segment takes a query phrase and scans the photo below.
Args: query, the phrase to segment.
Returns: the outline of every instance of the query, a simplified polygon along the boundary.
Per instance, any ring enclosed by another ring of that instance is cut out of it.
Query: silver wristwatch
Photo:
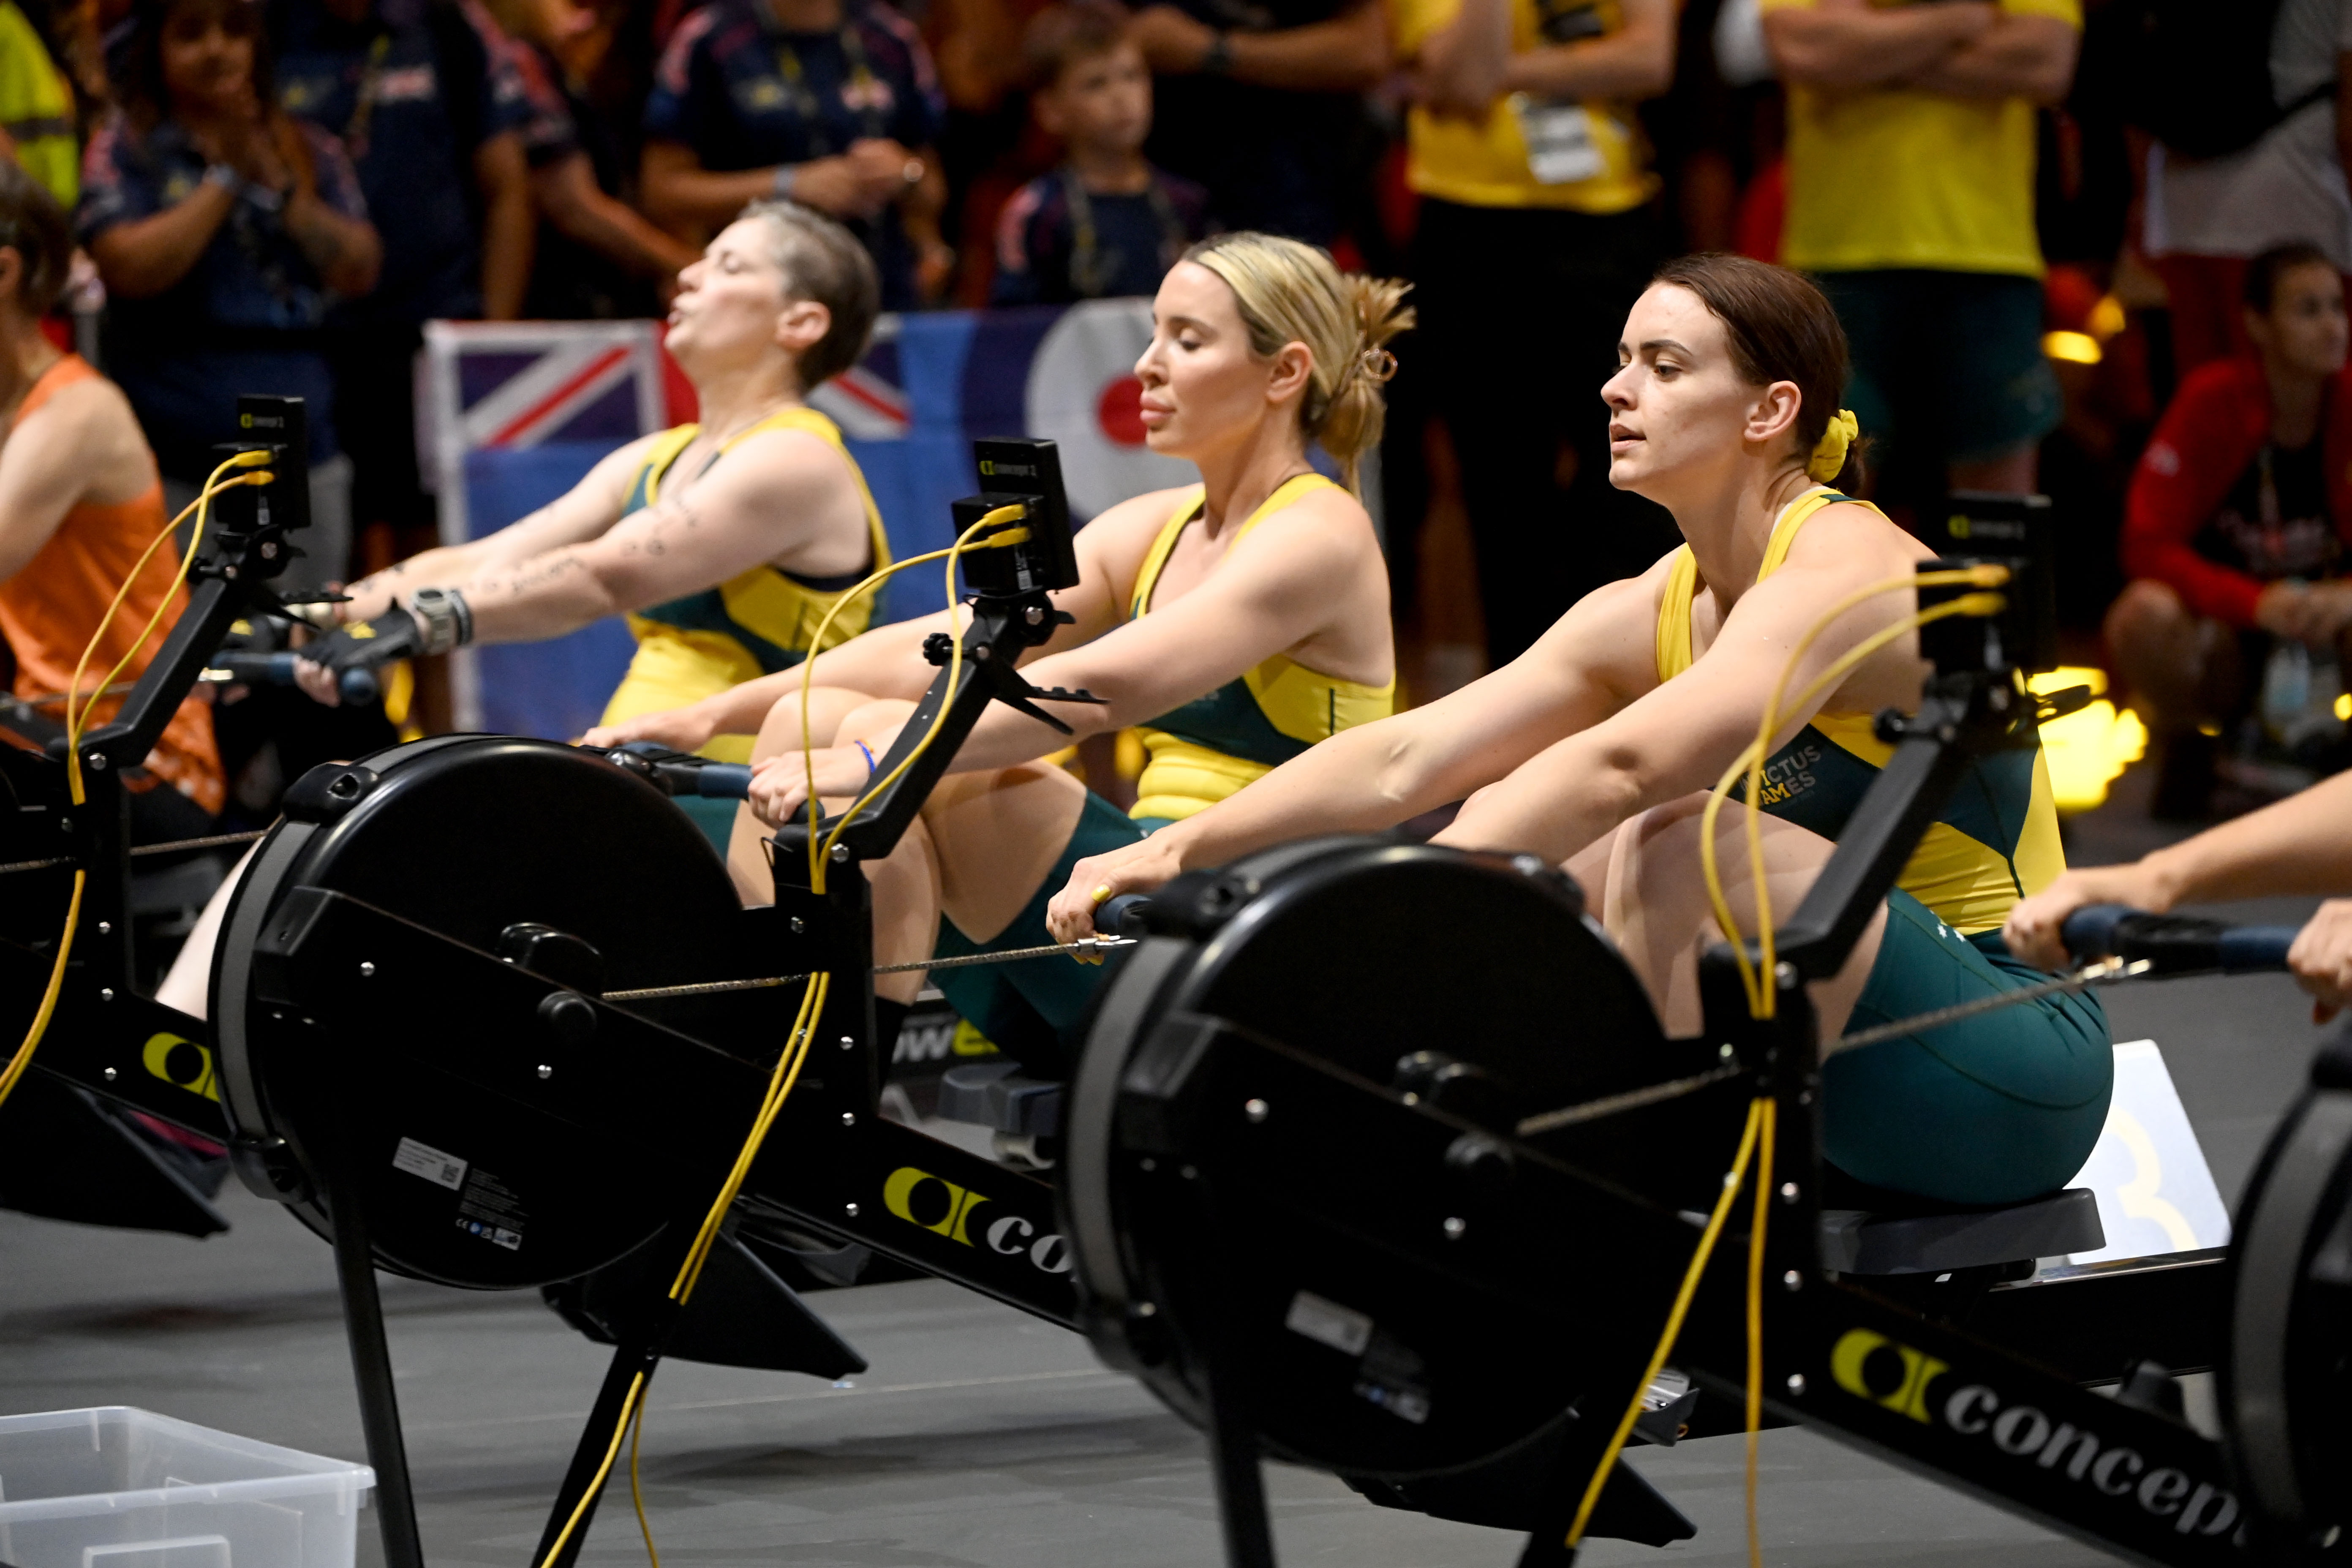
[[[406,606],[423,634],[422,652],[429,656],[446,653],[472,640],[473,626],[472,615],[460,591],[449,588],[427,587],[415,591]]]

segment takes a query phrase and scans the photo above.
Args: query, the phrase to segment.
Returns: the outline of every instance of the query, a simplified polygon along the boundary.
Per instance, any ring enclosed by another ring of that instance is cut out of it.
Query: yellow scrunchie
[[[1831,483],[1843,467],[1850,446],[1859,433],[1858,420],[1852,411],[1841,409],[1831,421],[1814,449],[1806,468],[1808,477],[1819,483]]]

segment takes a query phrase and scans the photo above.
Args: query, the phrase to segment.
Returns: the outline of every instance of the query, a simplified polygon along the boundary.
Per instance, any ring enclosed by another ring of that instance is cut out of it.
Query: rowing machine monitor
[[[2049,496],[1956,490],[1946,497],[1939,549],[1950,556],[2001,561],[2016,569],[2011,605],[2002,616],[1977,624],[1993,628],[2004,648],[2006,664],[2028,673],[2044,673],[2058,667],[2055,517]],[[1934,599],[1923,593],[1922,608]]]
[[[959,538],[992,509],[1014,501],[1024,504],[1028,515],[1020,522],[1004,524],[982,535],[979,543],[1009,528],[1025,526],[1031,533],[1024,542],[1003,549],[967,552],[962,561],[965,581],[976,594],[1000,595],[1074,587],[1079,580],[1066,493],[1055,442],[1032,438],[992,437],[974,441],[975,464],[985,493],[953,503],[953,523]]]
[[[268,449],[274,482],[267,487],[242,487],[226,491],[212,502],[214,525],[218,528],[222,554],[238,551],[238,541],[250,541],[253,557],[248,568],[266,578],[280,575],[297,552],[285,536],[306,529],[311,521],[309,487],[307,409],[301,397],[245,394],[236,402],[237,440],[215,448],[220,457],[257,448]]]

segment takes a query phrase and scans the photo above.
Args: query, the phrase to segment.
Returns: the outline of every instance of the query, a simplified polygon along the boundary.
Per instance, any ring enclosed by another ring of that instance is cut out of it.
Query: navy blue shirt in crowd
[[[110,298],[104,325],[106,370],[129,396],[166,476],[198,480],[218,461],[212,446],[237,438],[233,399],[244,391],[299,395],[309,401],[310,459],[319,463],[337,453],[331,383],[318,338],[331,303],[319,277],[283,226],[281,198],[248,185],[191,270],[163,294],[145,299]],[[207,164],[177,121],[165,120],[142,137],[118,111],[101,123],[85,152],[76,232],[85,246],[114,226],[152,216],[195,193]],[[340,143],[315,127],[298,124],[308,149],[319,198],[346,217],[367,217],[357,178]]]
[[[1297,91],[1241,82],[1222,75],[1195,73],[1156,78],[1154,131],[1146,149],[1154,162],[1204,186],[1220,222],[1230,228],[1274,233],[1328,247],[1348,227],[1376,157],[1361,94]],[[1349,0],[1170,0],[1179,10],[1214,30],[1249,33],[1287,29],[1330,20],[1353,7]]]
[[[713,0],[681,22],[664,52],[646,112],[646,138],[685,144],[707,172],[737,173],[841,155],[860,140],[888,138],[915,152],[934,142],[944,121],[945,106],[931,61],[912,25],[880,0],[845,0],[843,26],[834,32],[793,33],[779,27],[761,0]],[[877,263],[885,310],[915,307],[915,254],[893,206],[875,220],[849,222]]]
[[[361,24],[346,24],[314,0],[276,0],[270,17],[281,106],[345,141],[371,211],[378,214],[384,258],[376,291],[342,313],[352,321],[417,323],[428,319],[479,316],[481,310],[479,192],[472,160],[484,141],[527,125],[534,114],[503,37],[472,0],[379,0]]]
[[[1007,203],[999,217],[991,305],[1066,304],[1087,299],[1151,296],[1186,247],[1208,233],[1208,196],[1200,185],[1153,170],[1150,188],[1143,193],[1107,195],[1086,190],[1067,166],[1028,183]]]

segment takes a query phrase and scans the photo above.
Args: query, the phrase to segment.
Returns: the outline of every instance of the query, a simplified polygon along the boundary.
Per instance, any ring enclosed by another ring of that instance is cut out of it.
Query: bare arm
[[[1977,0],[1943,0],[1938,4],[1876,9],[1857,4],[1769,9],[1762,19],[1767,44],[1783,82],[1824,87],[1868,87],[1904,82],[1936,65],[1960,46],[1989,29],[1996,19],[1995,6]]]
[[[602,458],[572,491],[505,528],[461,545],[436,547],[395,563],[350,586],[351,602],[336,607],[344,622],[370,619],[383,613],[394,600],[425,586],[470,588],[477,574],[517,565],[538,555],[595,539],[616,522],[635,473],[656,437],[646,437],[625,446]]]
[[[327,290],[348,299],[364,296],[375,287],[382,257],[380,237],[371,223],[338,213],[308,189],[299,187],[286,205],[284,221],[288,233],[318,272]]]
[[[380,237],[367,219],[346,216],[319,197],[314,161],[301,131],[289,117],[272,113],[268,132],[291,177],[281,220],[286,229],[329,291],[346,298],[362,297],[375,287],[382,257]]]
[[[2063,100],[2071,86],[2081,38],[2077,30],[2066,22],[2049,16],[2002,14],[1984,31],[1903,83],[1905,87],[1963,97],[2022,97],[2045,107]]]
[[[2044,890],[2013,907],[2004,934],[2012,952],[2042,967],[2056,970],[2068,962],[2058,934],[2067,915],[2092,903],[2116,902],[2161,913],[2181,903],[2222,901],[2267,896],[2332,894],[2352,889],[2352,773],[2340,773],[2290,797],[2125,865],[2090,868],[2066,873]]]
[[[1510,17],[1507,0],[1464,0],[1453,21],[1428,36],[1413,57],[1418,82],[1425,100],[1433,110],[1465,116],[1483,116],[1503,90],[1502,83],[1510,60]]]
[[[1510,57],[1503,74],[1502,89],[1554,98],[1640,100],[1664,94],[1673,83],[1675,44],[1675,7],[1671,0],[1623,0],[1622,28],[1606,36],[1563,45],[1549,46]]]
[[[951,616],[944,607],[937,613],[877,626],[815,657],[807,666],[763,676],[677,710],[646,715],[590,731],[583,742],[607,746],[639,738],[656,739],[683,750],[698,749],[715,734],[758,733],[775,703],[797,700],[805,675],[806,684],[912,701],[923,695],[937,671],[922,657],[922,645],[932,634],[960,635],[970,616],[961,609]],[[1119,584],[1131,579],[1148,541],[1127,538],[1139,531],[1123,524],[1122,513],[1164,521],[1173,492],[1159,492],[1121,504],[1078,532],[1075,543],[1082,578],[1077,586],[1051,595],[1056,608],[1073,618],[1044,644],[1024,655],[1024,667],[1100,636],[1118,620],[1115,594]]]
[[[651,218],[673,231],[715,231],[730,222],[747,203],[773,196],[780,165],[733,173],[715,173],[703,168],[694,150],[682,143],[656,140],[647,142],[641,159],[643,201]],[[877,139],[860,141],[846,153],[793,165],[792,199],[837,217],[871,217],[908,191],[903,170],[914,154],[894,141]],[[926,180],[936,174],[935,160],[926,160]]]
[[[588,154],[576,151],[555,163],[530,172],[531,191],[540,209],[558,230],[640,275],[668,278],[697,258],[696,251],[656,227],[628,205],[605,194],[596,184]]]
[[[534,555],[514,565],[476,573],[465,591],[478,641],[533,641],[563,635],[598,619],[695,592],[781,556],[842,502],[851,479],[836,456],[816,437],[798,431],[772,431],[749,437],[731,463],[719,467],[688,493],[630,514],[595,538]]]
[[[1470,800],[1438,841],[1471,847],[1534,853],[1558,864],[1642,810],[1717,784],[1725,768],[1753,741],[1772,689],[1788,671],[1787,704],[1839,658],[1908,610],[1908,595],[1885,594],[1844,613],[1790,666],[1790,654],[1830,603],[1906,569],[1915,546],[1895,541],[1883,523],[1858,509],[1832,508],[1833,528],[1801,540],[1783,569],[1741,595],[1705,655],[1682,678],[1661,683],[1604,721],[1559,741]],[[1916,638],[1907,636],[1801,708],[1785,706],[1772,744],[1782,744],[1821,708],[1873,676],[1916,705],[1924,668],[1887,683],[1883,672],[1910,656]]]
[[[138,489],[152,482],[153,469],[126,401],[110,383],[88,381],[66,387],[9,432],[0,450],[0,583],[11,579],[40,553],[74,504],[110,487],[133,493],[121,478],[136,479]]]
[[[535,213],[527,163],[519,135],[508,131],[487,139],[474,153],[474,171],[484,200],[481,274],[484,317],[489,320],[513,320],[520,316],[528,284],[535,240]]]
[[[150,298],[173,288],[194,266],[235,206],[236,194],[207,179],[180,202],[150,216],[109,226],[90,242],[89,249],[109,291],[130,299]]]
[[[1360,92],[1377,86],[1391,65],[1387,14],[1381,0],[1364,0],[1328,21],[1266,32],[1233,31],[1224,35],[1230,53],[1225,73],[1236,79],[1258,85],[1303,91]],[[1139,13],[1135,32],[1153,69],[1161,74],[1189,74],[1200,70],[1219,34],[1173,6],[1160,5]]]
[[[1154,889],[1186,869],[1222,865],[1265,847],[1320,833],[1379,831],[1465,796],[1517,768],[1549,742],[1601,721],[1627,698],[1604,670],[1650,646],[1657,588],[1654,574],[1588,594],[1520,658],[1436,702],[1355,728],[1318,743],[1222,802],[1117,852],[1079,861],[1068,885],[1052,899],[1048,921],[1059,941],[1090,933],[1098,897]]]
[[[1024,665],[1024,672],[1038,686],[1084,689],[1105,700],[1103,705],[1049,705],[1079,738],[1149,720],[1238,679],[1251,668],[1328,629],[1351,601],[1345,591],[1368,552],[1376,548],[1360,507],[1339,491],[1323,491],[1297,502],[1284,527],[1262,529],[1238,542],[1205,582],[1139,620],[1116,622],[1101,636]],[[1069,735],[1008,708],[991,708],[956,754],[953,772],[1003,768],[1047,755],[1069,742]],[[754,807],[767,820],[781,820],[798,807],[804,771],[797,754],[779,760],[778,787],[754,789]],[[832,794],[835,778],[853,790],[865,778],[862,755],[819,752],[819,786]]]

